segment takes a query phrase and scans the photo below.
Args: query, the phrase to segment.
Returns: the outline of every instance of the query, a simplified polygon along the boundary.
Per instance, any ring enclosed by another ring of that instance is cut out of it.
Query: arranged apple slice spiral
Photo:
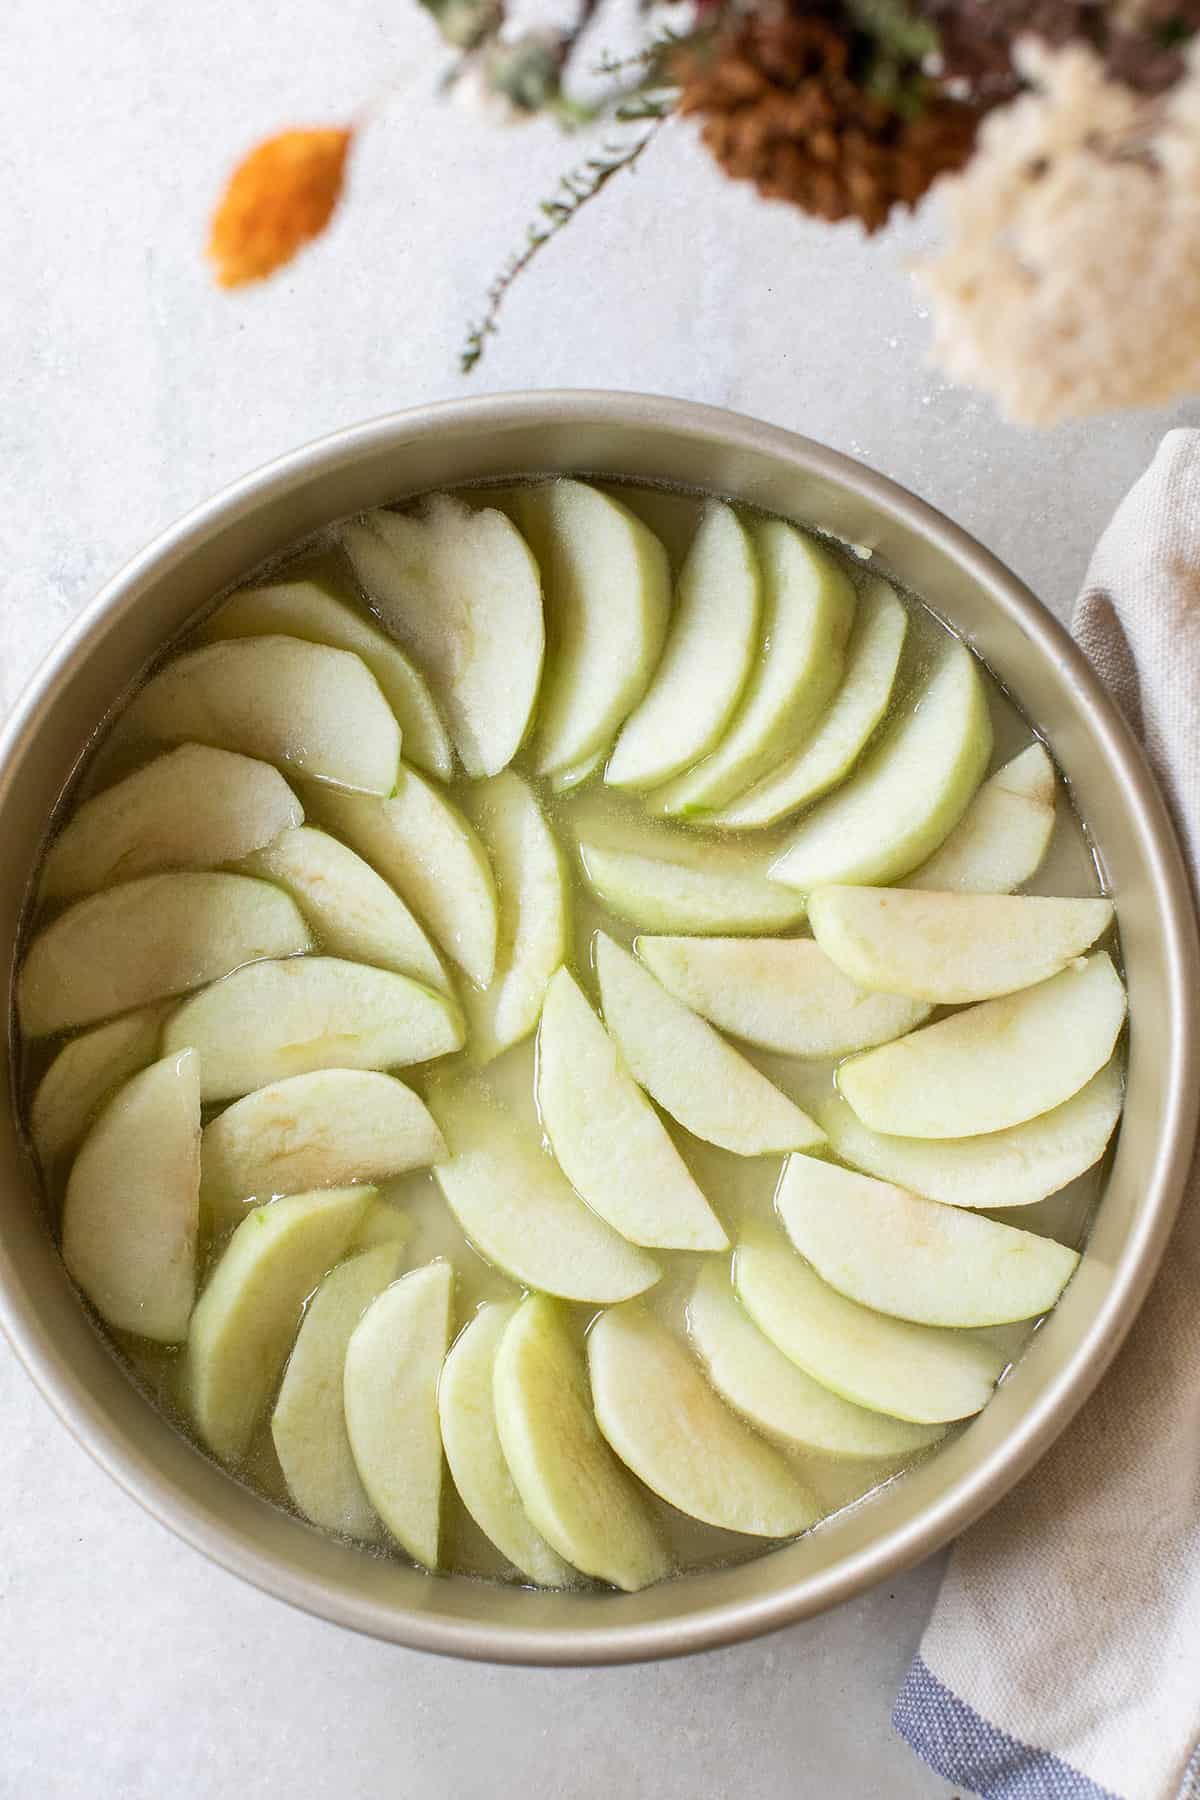
[[[1036,740],[989,773],[993,737],[1010,747],[1021,721],[972,655],[882,575],[795,526],[712,501],[565,479],[426,498],[351,521],[221,602],[121,713],[48,848],[15,988],[23,1099],[68,1272],[94,1313],[210,1454],[318,1528],[426,1567],[563,1589],[601,1582],[632,1593],[673,1573],[755,1553],[890,1477],[986,1404],[1018,1337],[1056,1303],[1080,1261],[1072,1229],[1093,1190],[1060,1194],[1101,1162],[1121,1114],[1125,995],[1083,836]],[[988,1214],[1042,1203],[1025,1230]]]

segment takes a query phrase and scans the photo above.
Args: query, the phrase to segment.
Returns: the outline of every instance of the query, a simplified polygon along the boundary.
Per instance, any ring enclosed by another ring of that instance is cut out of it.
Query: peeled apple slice
[[[618,1050],[566,967],[560,969],[549,985],[539,1031],[537,1065],[538,1111],[555,1155],[566,1176],[595,1212],[630,1242],[644,1246],[694,1250],[719,1250],[729,1247],[725,1233],[658,1116],[624,1066]]]
[[[792,1156],[787,1163],[776,1198],[777,1212],[794,1246],[832,1288],[876,1311],[925,1324],[948,1327],[981,1327],[1035,1317],[1051,1309],[1080,1261],[1077,1252],[1048,1238],[919,1197],[889,1183],[805,1156]]]
[[[62,1253],[69,1272],[109,1325],[161,1342],[176,1343],[186,1338],[195,1295],[199,1181],[200,1107],[199,1076],[195,1052],[186,1051],[159,1061],[127,1081],[102,1112],[83,1143],[70,1173],[63,1212]]]
[[[1108,956],[1103,951],[1073,964],[1037,986],[963,1010],[896,1041],[845,1061],[836,1072],[839,1090],[862,1121],[874,1131],[923,1138],[961,1138],[1001,1130],[1052,1110],[1078,1091],[1109,1060],[1126,1016],[1125,991]]]
[[[769,881],[761,859],[754,859],[740,849],[721,846],[689,858],[689,846],[673,847],[671,861],[582,840],[579,845],[584,875],[593,892],[619,916],[637,926],[659,931],[678,931],[698,934],[763,933],[785,930],[804,917],[804,900]]]
[[[324,644],[358,655],[377,681],[400,726],[405,757],[416,766],[444,780],[453,772],[453,754],[449,738],[423,676],[399,647],[373,621],[317,580],[302,578],[241,590],[228,599],[201,632],[202,642],[279,634]]]
[[[666,643],[648,691],[622,728],[605,771],[605,780],[612,786],[640,789],[653,787],[694,763],[715,745],[735,709],[758,652],[762,585],[757,558],[746,528],[729,506],[715,503],[706,508],[680,573]]]
[[[809,893],[809,921],[818,944],[845,973],[862,986],[940,1004],[961,1004],[1008,994],[1049,978],[1085,952],[1113,923],[1113,906],[1107,899],[988,895],[835,885]]]
[[[855,1405],[919,1424],[948,1422],[976,1414],[987,1402],[1007,1361],[1004,1355],[983,1340],[893,1318],[870,1310],[836,1292],[789,1246],[764,1239],[740,1242],[734,1259],[737,1294],[753,1320],[781,1352],[816,1381]]]
[[[670,993],[721,1029],[765,1049],[803,1057],[835,1057],[895,1038],[921,1023],[931,1008],[901,997],[867,992],[844,975],[812,939],[759,939],[639,936],[635,945],[638,955]]]
[[[357,1470],[370,1503],[400,1546],[424,1568],[438,1567],[443,1460],[437,1397],[438,1379],[453,1327],[454,1271],[449,1262],[437,1261],[401,1277],[374,1300],[352,1333],[345,1355],[343,1388],[346,1429]]]
[[[495,1361],[501,1338],[518,1310],[519,1302],[484,1305],[457,1339],[446,1358],[437,1392],[444,1451],[457,1489],[470,1515],[503,1556],[523,1574],[542,1587],[577,1586],[578,1576],[531,1524],[506,1463],[497,1428],[493,1390]]]
[[[633,1076],[662,1108],[698,1137],[740,1155],[756,1156],[791,1149],[810,1149],[826,1141],[819,1127],[750,1063],[729,1046],[710,1025],[668,993],[647,970],[605,933],[596,936],[594,954],[605,1019]]]
[[[651,1490],[683,1513],[724,1529],[770,1538],[791,1536],[810,1527],[820,1515],[820,1507],[777,1450],[763,1442],[723,1403],[701,1374],[684,1346],[661,1324],[632,1303],[603,1312],[587,1335],[588,1364],[597,1425],[616,1454]]]
[[[562,794],[571,792],[585,783],[605,766],[608,746],[604,746],[578,762],[553,773],[550,778],[550,786],[555,793]]]
[[[247,1201],[360,1181],[377,1182],[410,1169],[430,1165],[446,1154],[444,1140],[423,1102],[405,1084],[386,1074],[335,1067],[300,1075],[266,1086],[235,1102],[205,1127],[202,1142],[203,1199],[216,1226],[242,1218]]]
[[[162,1043],[166,1052],[194,1043],[201,1055],[203,1098],[207,1101],[236,1098],[288,1077],[331,1068],[386,1069],[423,1062],[461,1048],[464,1036],[461,1014],[453,1002],[405,976],[333,958],[313,957],[256,964],[238,971],[180,1006],[167,1022]]]
[[[45,899],[71,899],[117,882],[171,869],[205,869],[239,860],[303,821],[303,807],[278,770],[268,763],[202,744],[185,744],[158,757],[113,786],[82,803],[49,848],[40,889]]]
[[[342,542],[358,577],[378,612],[429,679],[468,776],[494,775],[507,765],[527,732],[538,694],[545,640],[539,570],[523,538],[504,514],[491,507],[475,508],[449,495],[432,495],[413,512],[374,511],[342,529]]]
[[[191,740],[280,764],[297,774],[347,789],[387,795],[395,785],[401,746],[400,728],[374,676],[356,654],[286,636],[268,636],[214,643],[175,658],[147,683],[122,717],[122,733],[173,742]]]
[[[400,1246],[386,1246],[363,1250],[337,1266],[325,1277],[306,1308],[271,1419],[272,1437],[289,1494],[303,1516],[324,1529],[359,1541],[374,1542],[381,1536],[378,1519],[366,1495],[354,1462],[346,1427],[343,1398],[344,1366],[348,1342],[365,1310],[399,1272]]]
[[[104,891],[72,905],[35,936],[25,956],[18,979],[18,1008],[23,1029],[35,1037],[83,1025],[200,987],[259,959],[291,956],[311,948],[311,935],[292,899],[271,884],[239,875],[214,873],[173,873],[145,877]]]
[[[992,734],[985,691],[975,659],[963,644],[953,643],[944,651],[910,709],[901,716],[843,785],[824,798],[800,823],[787,848],[771,870],[771,879],[803,891],[831,883],[887,883],[909,873],[938,847],[961,818],[981,780],[991,754]]]
[[[376,1193],[371,1187],[361,1186],[281,1198],[249,1215],[234,1232],[194,1309],[188,1334],[186,1377],[192,1416],[201,1438],[223,1462],[236,1462],[245,1455],[256,1426],[277,1385],[301,1320],[306,1299],[343,1253]]]
[[[916,1454],[945,1435],[942,1426],[916,1425],[853,1405],[817,1382],[787,1358],[754,1323],[734,1293],[726,1266],[705,1263],[688,1303],[689,1336],[714,1388],[729,1405],[765,1434],[793,1448],[842,1459],[888,1459]]]
[[[34,1146],[45,1170],[77,1146],[97,1110],[128,1077],[146,1067],[156,1055],[164,1012],[163,1007],[152,1007],[125,1015],[71,1039],[58,1053],[38,1085],[31,1105],[30,1128]]]
[[[1056,817],[1056,782],[1053,764],[1042,744],[1035,742],[1008,762],[982,785],[961,819],[932,858],[904,880],[905,887],[935,890],[1001,894],[1011,892],[1035,875],[1049,848]]]
[[[573,1342],[561,1306],[542,1295],[526,1297],[503,1334],[496,1354],[493,1386],[497,1428],[504,1456],[521,1501],[533,1525],[563,1558],[585,1573],[632,1593],[670,1574],[672,1563],[647,1506],[602,1437],[595,1420],[583,1356]]]

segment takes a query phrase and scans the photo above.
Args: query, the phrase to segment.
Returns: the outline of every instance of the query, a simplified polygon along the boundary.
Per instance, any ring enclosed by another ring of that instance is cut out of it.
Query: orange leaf
[[[288,130],[262,142],[235,169],[214,216],[208,250],[221,286],[232,287],[262,279],[292,259],[302,246],[325,229],[340,197],[353,131],[341,127]]]

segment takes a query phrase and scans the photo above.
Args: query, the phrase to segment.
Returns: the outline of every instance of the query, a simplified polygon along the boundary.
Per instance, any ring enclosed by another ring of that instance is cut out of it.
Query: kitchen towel
[[[894,1725],[939,1774],[987,1800],[1200,1800],[1200,1160],[1156,1283],[1118,1359],[1077,1419],[1026,1480],[956,1545],[937,1604],[895,1709]],[[1124,499],[1095,551],[1073,621],[1077,639],[1139,733],[1171,804],[1196,883],[1200,870],[1200,430],[1168,433],[1150,467]]]

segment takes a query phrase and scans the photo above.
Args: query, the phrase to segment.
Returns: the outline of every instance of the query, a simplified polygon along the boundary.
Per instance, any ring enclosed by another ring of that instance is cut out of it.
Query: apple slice
[[[552,791],[557,794],[566,794],[580,787],[605,766],[607,755],[607,746],[603,746],[578,762],[553,773],[549,778]]]
[[[842,1063],[836,1073],[839,1090],[865,1125],[875,1131],[921,1138],[961,1138],[1001,1130],[1052,1110],[1078,1091],[1110,1059],[1126,1013],[1126,993],[1107,954],[1101,952],[1075,963],[1036,986],[971,1007]]]
[[[602,1312],[587,1336],[588,1364],[597,1425],[616,1455],[654,1492],[684,1514],[727,1530],[769,1538],[790,1537],[810,1527],[822,1510],[779,1452],[764,1442],[716,1396],[679,1340],[635,1303]]]
[[[768,880],[764,861],[737,847],[688,845],[670,846],[670,859],[581,840],[579,848],[585,878],[596,896],[614,912],[635,925],[659,931],[677,931],[703,934],[775,932],[789,928],[804,917],[804,901]]]
[[[706,508],[680,573],[666,643],[649,689],[623,726],[604,774],[609,785],[637,790],[654,787],[696,762],[715,746],[734,712],[758,654],[762,586],[757,557],[746,528],[727,504],[712,503]]]
[[[986,694],[975,659],[963,644],[952,642],[943,653],[911,706],[888,730],[843,786],[825,797],[800,823],[788,846],[770,871],[772,879],[802,891],[833,882],[886,883],[909,873],[938,847],[962,816],[986,769],[993,743]]]
[[[799,1154],[788,1159],[776,1196],[776,1210],[792,1243],[833,1289],[876,1311],[931,1326],[982,1327],[1035,1317],[1052,1309],[1079,1262],[1078,1253],[1054,1240],[920,1197],[892,1184]]]
[[[488,986],[494,974],[498,927],[495,883],[485,852],[466,820],[434,786],[408,768],[401,768],[395,794],[385,801],[324,792],[310,795],[310,810],[378,871],[414,911],[450,958],[480,987]]]
[[[569,894],[563,858],[551,830],[527,782],[510,770],[478,786],[472,794],[472,818],[488,852],[498,891],[498,935],[495,972],[487,989],[466,994],[471,1056],[482,1065],[527,1036],[536,1028],[548,982],[566,954],[569,928]]]
[[[623,1065],[619,1052],[566,967],[558,970],[547,991],[537,1045],[537,1097],[539,1113],[555,1155],[568,1179],[597,1214],[630,1241],[641,1246],[697,1250],[726,1250],[729,1240],[659,1118]]]
[[[193,1420],[203,1440],[223,1462],[236,1462],[245,1456],[257,1424],[277,1386],[302,1317],[306,1299],[342,1255],[375,1195],[373,1188],[361,1186],[281,1198],[249,1215],[232,1235],[192,1313],[186,1357],[187,1389]]]
[[[434,1175],[456,1220],[482,1255],[520,1284],[568,1299],[602,1304],[631,1297],[656,1283],[660,1268],[645,1252],[632,1246],[579,1199],[557,1165],[532,1132],[526,1131],[478,1086],[438,1086],[430,1095],[430,1106],[450,1147],[450,1158],[436,1165]]]
[[[321,1528],[359,1541],[376,1542],[380,1536],[379,1521],[365,1493],[355,1465],[346,1428],[343,1399],[344,1366],[349,1339],[368,1306],[399,1272],[400,1246],[386,1245],[357,1253],[327,1274],[307,1306],[271,1418],[272,1436],[288,1492],[302,1514]]]
[[[505,515],[491,507],[475,508],[449,495],[432,495],[411,514],[378,510],[343,528],[341,541],[372,604],[429,677],[468,776],[493,775],[506,766],[526,735],[538,694],[545,642],[540,573],[526,542]]]
[[[449,982],[438,955],[403,900],[363,858],[325,831],[302,826],[286,831],[271,844],[243,861],[241,871],[275,883],[291,895],[326,953],[407,974],[429,986],[447,991]]]
[[[734,1293],[726,1266],[710,1262],[704,1265],[687,1305],[689,1337],[715,1389],[728,1404],[764,1433],[790,1447],[841,1459],[888,1459],[916,1454],[944,1436],[944,1428],[894,1419],[853,1404],[818,1383],[781,1353],[752,1321]]]
[[[198,1216],[200,1120],[199,1073],[195,1053],[186,1051],[167,1057],[131,1077],[109,1102],[82,1144],[69,1176],[62,1220],[62,1254],[68,1270],[109,1325],[167,1344],[185,1339],[195,1296]]]
[[[992,1210],[1035,1203],[1062,1189],[1101,1159],[1116,1126],[1124,1103],[1121,1059],[1115,1058],[1072,1097],[1050,1111],[1004,1130],[956,1140],[933,1140],[875,1133],[863,1125],[843,1099],[832,1097],[818,1107],[818,1115],[837,1155],[848,1163],[935,1200],[960,1207]]]
[[[405,1276],[387,1288],[372,1302],[350,1336],[344,1360],[344,1418],[354,1461],[370,1503],[400,1546],[422,1566],[432,1569],[438,1565],[443,1461],[437,1397],[438,1380],[451,1335],[455,1276],[451,1264],[438,1260]]]
[[[531,1523],[563,1558],[581,1571],[632,1593],[671,1574],[671,1559],[645,1502],[604,1441],[594,1417],[583,1356],[573,1340],[561,1305],[537,1294],[525,1299],[502,1335],[495,1358],[493,1388],[497,1431],[512,1479]]]
[[[279,634],[324,644],[357,654],[376,679],[400,727],[406,760],[440,779],[448,779],[453,772],[453,753],[447,732],[423,676],[395,642],[357,608],[346,603],[330,587],[315,579],[287,580],[241,590],[225,601],[199,634],[202,642]]]
[[[407,1214],[389,1198],[381,1198],[368,1209],[350,1245],[350,1249],[355,1252],[385,1247],[400,1250],[409,1243],[413,1234],[413,1222]]]
[[[164,1012],[163,1007],[152,1007],[131,1013],[85,1032],[64,1045],[39,1082],[30,1108],[30,1133],[44,1171],[77,1147],[97,1110],[128,1077],[146,1067],[156,1056]]]
[[[234,874],[179,872],[145,877],[104,891],[73,904],[33,938],[18,975],[18,1009],[23,1029],[32,1036],[42,1036],[88,1024],[204,985],[258,959],[291,956],[311,949],[311,936],[293,900],[269,883]]]
[[[443,1138],[422,1100],[401,1082],[386,1074],[345,1068],[328,1068],[267,1085],[235,1102],[205,1127],[202,1143],[202,1198],[216,1229],[240,1219],[249,1203],[284,1194],[367,1181],[373,1183],[414,1168],[430,1165],[447,1154]]]
[[[764,594],[759,657],[729,728],[706,760],[649,797],[651,811],[678,816],[717,809],[749,786],[807,738],[832,699],[842,677],[857,597],[848,576],[814,541],[781,520],[770,520],[752,525],[750,535],[762,572]]]
[[[668,992],[721,1029],[762,1048],[800,1057],[836,1057],[896,1038],[927,1018],[930,1007],[904,998],[867,992],[846,977],[812,939],[759,939],[639,936],[634,947]]]
[[[844,972],[863,987],[941,1004],[966,1003],[1008,994],[1048,979],[1084,953],[1113,923],[1113,906],[1107,899],[1017,896],[832,885],[809,894],[809,919],[818,944]]]
[[[278,1080],[323,1069],[386,1069],[424,1062],[461,1048],[465,1036],[461,1015],[453,1001],[399,974],[333,958],[312,958],[257,963],[238,971],[181,1005],[165,1024],[163,1047],[166,1052],[194,1044],[201,1054],[203,1100],[235,1099]]]
[[[605,1019],[633,1076],[661,1107],[696,1136],[741,1156],[757,1156],[790,1149],[807,1149],[825,1143],[825,1135],[813,1121],[694,1012],[671,996],[632,956],[604,933],[596,934],[594,955]]]
[[[1011,892],[1031,878],[1043,862],[1055,828],[1056,784],[1053,764],[1042,744],[1035,742],[999,769],[982,785],[957,825],[931,859],[904,880],[907,888],[999,894]]]
[[[763,1237],[739,1242],[734,1262],[737,1293],[752,1319],[781,1352],[816,1381],[855,1405],[920,1425],[949,1422],[978,1413],[988,1401],[1007,1360],[1004,1354],[982,1339],[897,1319],[871,1310],[836,1292],[791,1248]]]
[[[43,899],[73,899],[116,882],[167,870],[208,868],[241,859],[303,821],[303,807],[278,770],[268,763],[200,744],[186,744],[157,758],[113,786],[83,802],[51,845],[44,865],[40,891]]]
[[[438,1405],[445,1454],[458,1492],[471,1516],[505,1558],[539,1586],[560,1588],[578,1585],[578,1573],[561,1558],[529,1520],[506,1463],[497,1428],[493,1390],[494,1366],[501,1338],[518,1310],[518,1302],[484,1305],[452,1346],[444,1364],[438,1389]]]
[[[892,696],[908,624],[908,615],[888,582],[875,577],[866,583],[859,597],[854,630],[848,646],[842,684],[810,736],[800,746],[745,793],[703,821],[730,829],[763,828],[818,799],[847,775],[885,715]]]
[[[298,774],[352,790],[387,795],[395,785],[401,746],[401,730],[374,676],[356,654],[287,636],[267,636],[214,643],[173,659],[141,689],[121,719],[121,734],[169,742],[194,741],[284,765]]]
[[[540,566],[546,596],[547,664],[540,701],[535,750],[537,772],[551,776],[606,748],[614,734],[645,693],[662,650],[670,607],[670,573],[666,554],[656,536],[617,500],[577,480],[560,479],[519,489],[505,497]]]

